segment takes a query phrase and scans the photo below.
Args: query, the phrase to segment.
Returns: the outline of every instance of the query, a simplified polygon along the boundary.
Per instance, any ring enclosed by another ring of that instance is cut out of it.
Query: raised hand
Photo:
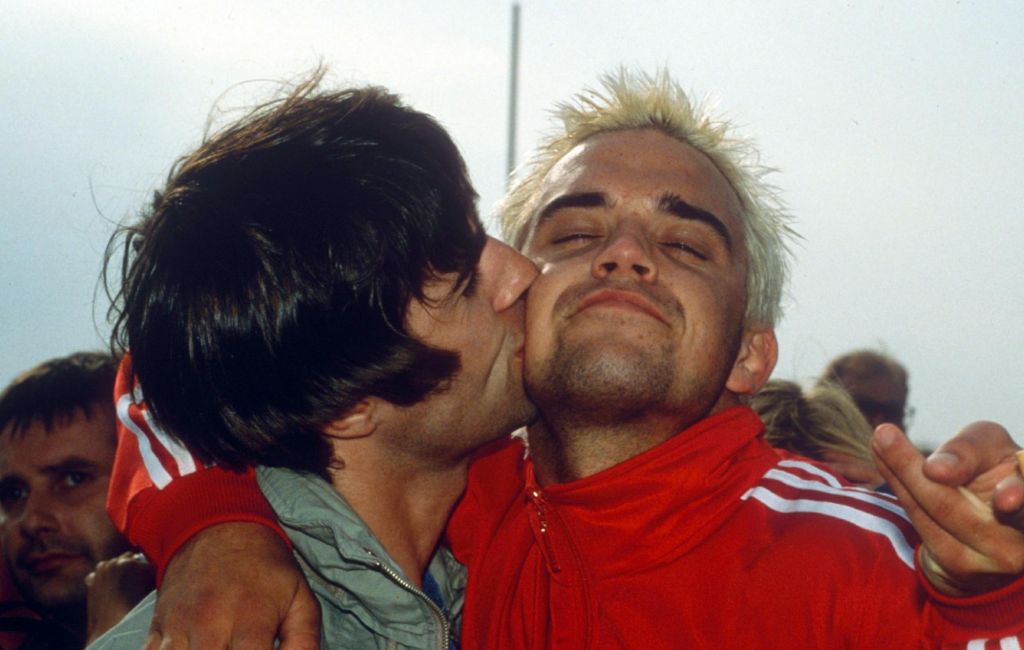
[[[1024,484],[1018,459],[1020,449],[1001,425],[989,422],[979,422],[969,425],[925,460],[898,428],[889,424],[879,426],[874,433],[872,446],[879,469],[894,491],[922,539],[919,561],[926,576],[939,591],[950,595],[976,594],[999,588],[1024,574]]]

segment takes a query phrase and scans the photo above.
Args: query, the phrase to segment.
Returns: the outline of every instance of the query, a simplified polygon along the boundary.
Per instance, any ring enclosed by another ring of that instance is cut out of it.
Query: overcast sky
[[[1024,183],[1024,44],[1024,3],[951,1],[836,2],[526,1],[522,3],[519,150],[520,161],[547,127],[547,109],[620,63],[651,70],[665,65],[689,90],[716,98],[722,112],[759,143],[803,235],[780,335],[781,357],[774,376],[808,380],[836,355],[855,347],[882,347],[904,362],[911,372],[912,436],[920,442],[945,439],[972,419],[995,419],[1024,441],[1020,332],[1024,319]],[[496,0],[335,2],[203,1],[154,2],[7,0],[0,23],[0,342],[0,383],[43,359],[105,344],[105,298],[96,290],[103,249],[115,223],[132,216],[162,182],[174,158],[196,144],[215,101],[227,109],[259,98],[268,86],[241,82],[293,78],[322,61],[330,65],[335,84],[370,82],[387,86],[445,123],[464,152],[486,214],[503,192],[507,113],[510,3]]]

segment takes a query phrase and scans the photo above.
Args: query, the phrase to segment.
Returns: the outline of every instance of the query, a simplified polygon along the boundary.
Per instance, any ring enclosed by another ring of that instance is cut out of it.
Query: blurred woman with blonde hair
[[[835,384],[821,384],[805,391],[795,382],[784,380],[770,380],[759,393],[750,398],[749,404],[760,416],[765,425],[765,439],[773,446],[823,462],[854,485],[875,489],[885,481],[876,469],[869,447],[872,429],[847,392]]]

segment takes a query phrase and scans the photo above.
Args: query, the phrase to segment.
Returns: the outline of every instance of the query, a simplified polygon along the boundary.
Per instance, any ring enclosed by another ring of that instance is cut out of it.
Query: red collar
[[[569,536],[563,540],[556,529],[553,538],[556,544],[568,543],[592,572],[600,568],[600,575],[610,575],[646,566],[682,552],[698,543],[741,504],[740,497],[779,457],[758,437],[764,427],[756,414],[747,407],[734,407],[710,416],[642,454],[599,473],[577,481],[540,488],[535,479],[532,462],[523,463],[526,494],[539,490],[555,529],[561,527]]]

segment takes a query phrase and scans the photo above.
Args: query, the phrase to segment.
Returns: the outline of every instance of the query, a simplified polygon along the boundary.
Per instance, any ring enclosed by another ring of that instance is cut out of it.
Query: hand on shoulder
[[[275,639],[281,639],[280,650],[314,650],[320,647],[320,609],[287,545],[273,530],[261,524],[241,522],[219,524],[200,531],[179,550],[169,564],[160,588],[146,650],[177,648],[273,648]]]

